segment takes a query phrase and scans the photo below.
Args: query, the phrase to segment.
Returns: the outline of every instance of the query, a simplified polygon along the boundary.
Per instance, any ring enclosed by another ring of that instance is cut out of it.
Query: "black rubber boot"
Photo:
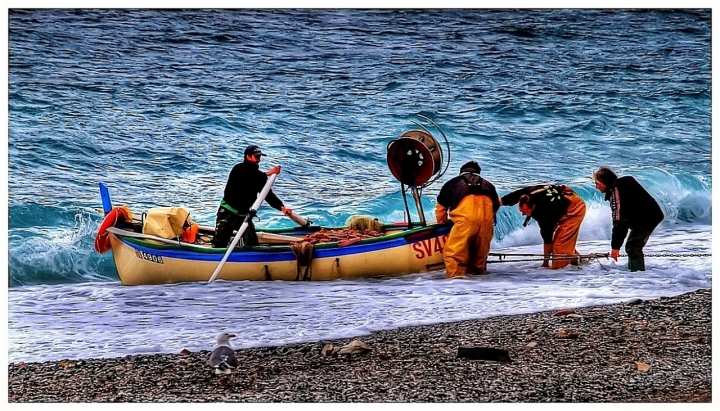
[[[631,272],[640,271],[645,271],[644,257],[629,257],[628,262],[628,266]]]

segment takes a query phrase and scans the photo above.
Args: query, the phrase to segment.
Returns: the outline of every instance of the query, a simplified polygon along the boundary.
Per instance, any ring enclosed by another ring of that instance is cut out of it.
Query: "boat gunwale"
[[[111,233],[126,243],[155,250],[174,251],[181,251],[202,254],[224,254],[228,248],[218,248],[208,247],[166,239],[140,238],[145,234],[133,233],[123,234],[123,229],[112,227]],[[417,241],[433,237],[432,233],[447,228],[448,232],[452,224],[433,224],[431,225],[408,229],[402,229],[403,226],[391,225],[385,225],[385,229],[397,228],[401,231],[377,237],[364,238],[357,242],[341,247],[337,241],[314,244],[314,249],[319,251],[339,248],[348,249],[378,243],[386,242],[418,235]],[[279,244],[277,245],[260,245],[237,251],[259,252],[263,253],[270,252],[283,252],[292,251],[289,244]],[[287,233],[299,231],[303,232],[303,228],[293,228],[273,229],[273,233]],[[311,231],[316,232],[323,228],[327,230],[336,230],[343,229],[347,227],[322,227]],[[163,241],[162,245],[151,241]],[[264,229],[257,232],[271,232]]]

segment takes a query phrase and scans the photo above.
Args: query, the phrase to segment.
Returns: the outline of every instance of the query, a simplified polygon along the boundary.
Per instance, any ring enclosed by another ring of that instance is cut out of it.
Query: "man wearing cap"
[[[454,177],[444,184],[437,198],[435,213],[437,222],[441,224],[448,221],[448,215],[454,223],[444,247],[443,256],[446,268],[446,274],[448,278],[464,277],[467,273],[476,274],[481,274],[485,272],[487,259],[494,232],[494,224],[495,214],[500,206],[499,199],[494,185],[480,176],[481,168],[477,162],[471,161],[461,167],[459,176]]]
[[[233,231],[239,229],[250,209],[267,182],[269,175],[280,173],[280,166],[276,166],[266,172],[260,171],[259,164],[262,156],[266,156],[257,145],[249,145],[244,152],[244,160],[233,167],[229,175],[221,202],[217,213],[215,233],[212,241],[213,247],[220,248],[228,247]],[[242,246],[253,246],[258,244],[258,238],[251,219],[242,237]],[[268,204],[288,216],[292,214],[292,210],[284,206],[282,201],[270,190],[265,199]]]
[[[544,260],[541,267],[562,268],[571,263],[577,265],[577,259],[571,258],[553,258],[550,266],[549,262],[550,256],[564,255],[565,257],[579,254],[575,247],[578,239],[580,226],[586,214],[586,206],[583,200],[571,189],[565,185],[535,185],[516,190],[502,197],[500,202],[504,206],[512,206],[518,203],[518,208],[522,215],[527,217],[524,224],[525,227],[531,217],[537,221],[543,241]]]
[[[664,214],[656,200],[652,197],[638,181],[631,176],[618,177],[615,172],[608,167],[603,166],[593,173],[596,189],[605,194],[605,200],[610,202],[613,222],[611,244],[611,256],[616,262],[619,255],[619,250],[627,236],[625,247],[628,258],[628,266],[631,271],[645,271],[643,249],[651,234],[664,218]]]

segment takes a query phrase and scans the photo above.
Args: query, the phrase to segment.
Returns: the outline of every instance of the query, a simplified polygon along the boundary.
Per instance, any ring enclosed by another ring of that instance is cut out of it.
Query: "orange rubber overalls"
[[[494,234],[494,218],[493,201],[486,195],[467,195],[462,199],[457,207],[450,211],[449,215],[453,222],[453,226],[445,245],[443,255],[448,278],[461,277],[468,273],[482,274],[486,268],[486,264],[491,242]],[[447,208],[437,203],[435,213],[438,222],[445,222],[447,218]]]
[[[576,248],[580,226],[586,214],[586,206],[584,201],[575,193],[568,195],[566,193],[566,198],[570,201],[566,214],[559,219],[552,240],[552,248],[551,253],[554,255],[580,255]],[[573,260],[567,259],[552,259],[551,268],[556,269],[566,267]]]

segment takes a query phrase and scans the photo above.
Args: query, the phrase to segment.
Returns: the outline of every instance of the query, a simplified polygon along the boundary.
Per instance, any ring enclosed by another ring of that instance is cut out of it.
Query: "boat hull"
[[[252,281],[273,280],[295,281],[306,280],[320,281],[366,277],[396,276],[444,269],[442,253],[450,229],[449,225],[435,225],[400,232],[385,237],[369,239],[345,246],[322,244],[316,245],[307,272],[304,267],[299,266],[297,258],[289,246],[263,246],[233,251],[217,276],[218,280],[237,281],[248,280]],[[207,282],[225,254],[225,249],[211,249],[200,250],[177,246],[171,246],[110,234],[111,249],[120,279],[124,285],[144,285],[186,282]]]

